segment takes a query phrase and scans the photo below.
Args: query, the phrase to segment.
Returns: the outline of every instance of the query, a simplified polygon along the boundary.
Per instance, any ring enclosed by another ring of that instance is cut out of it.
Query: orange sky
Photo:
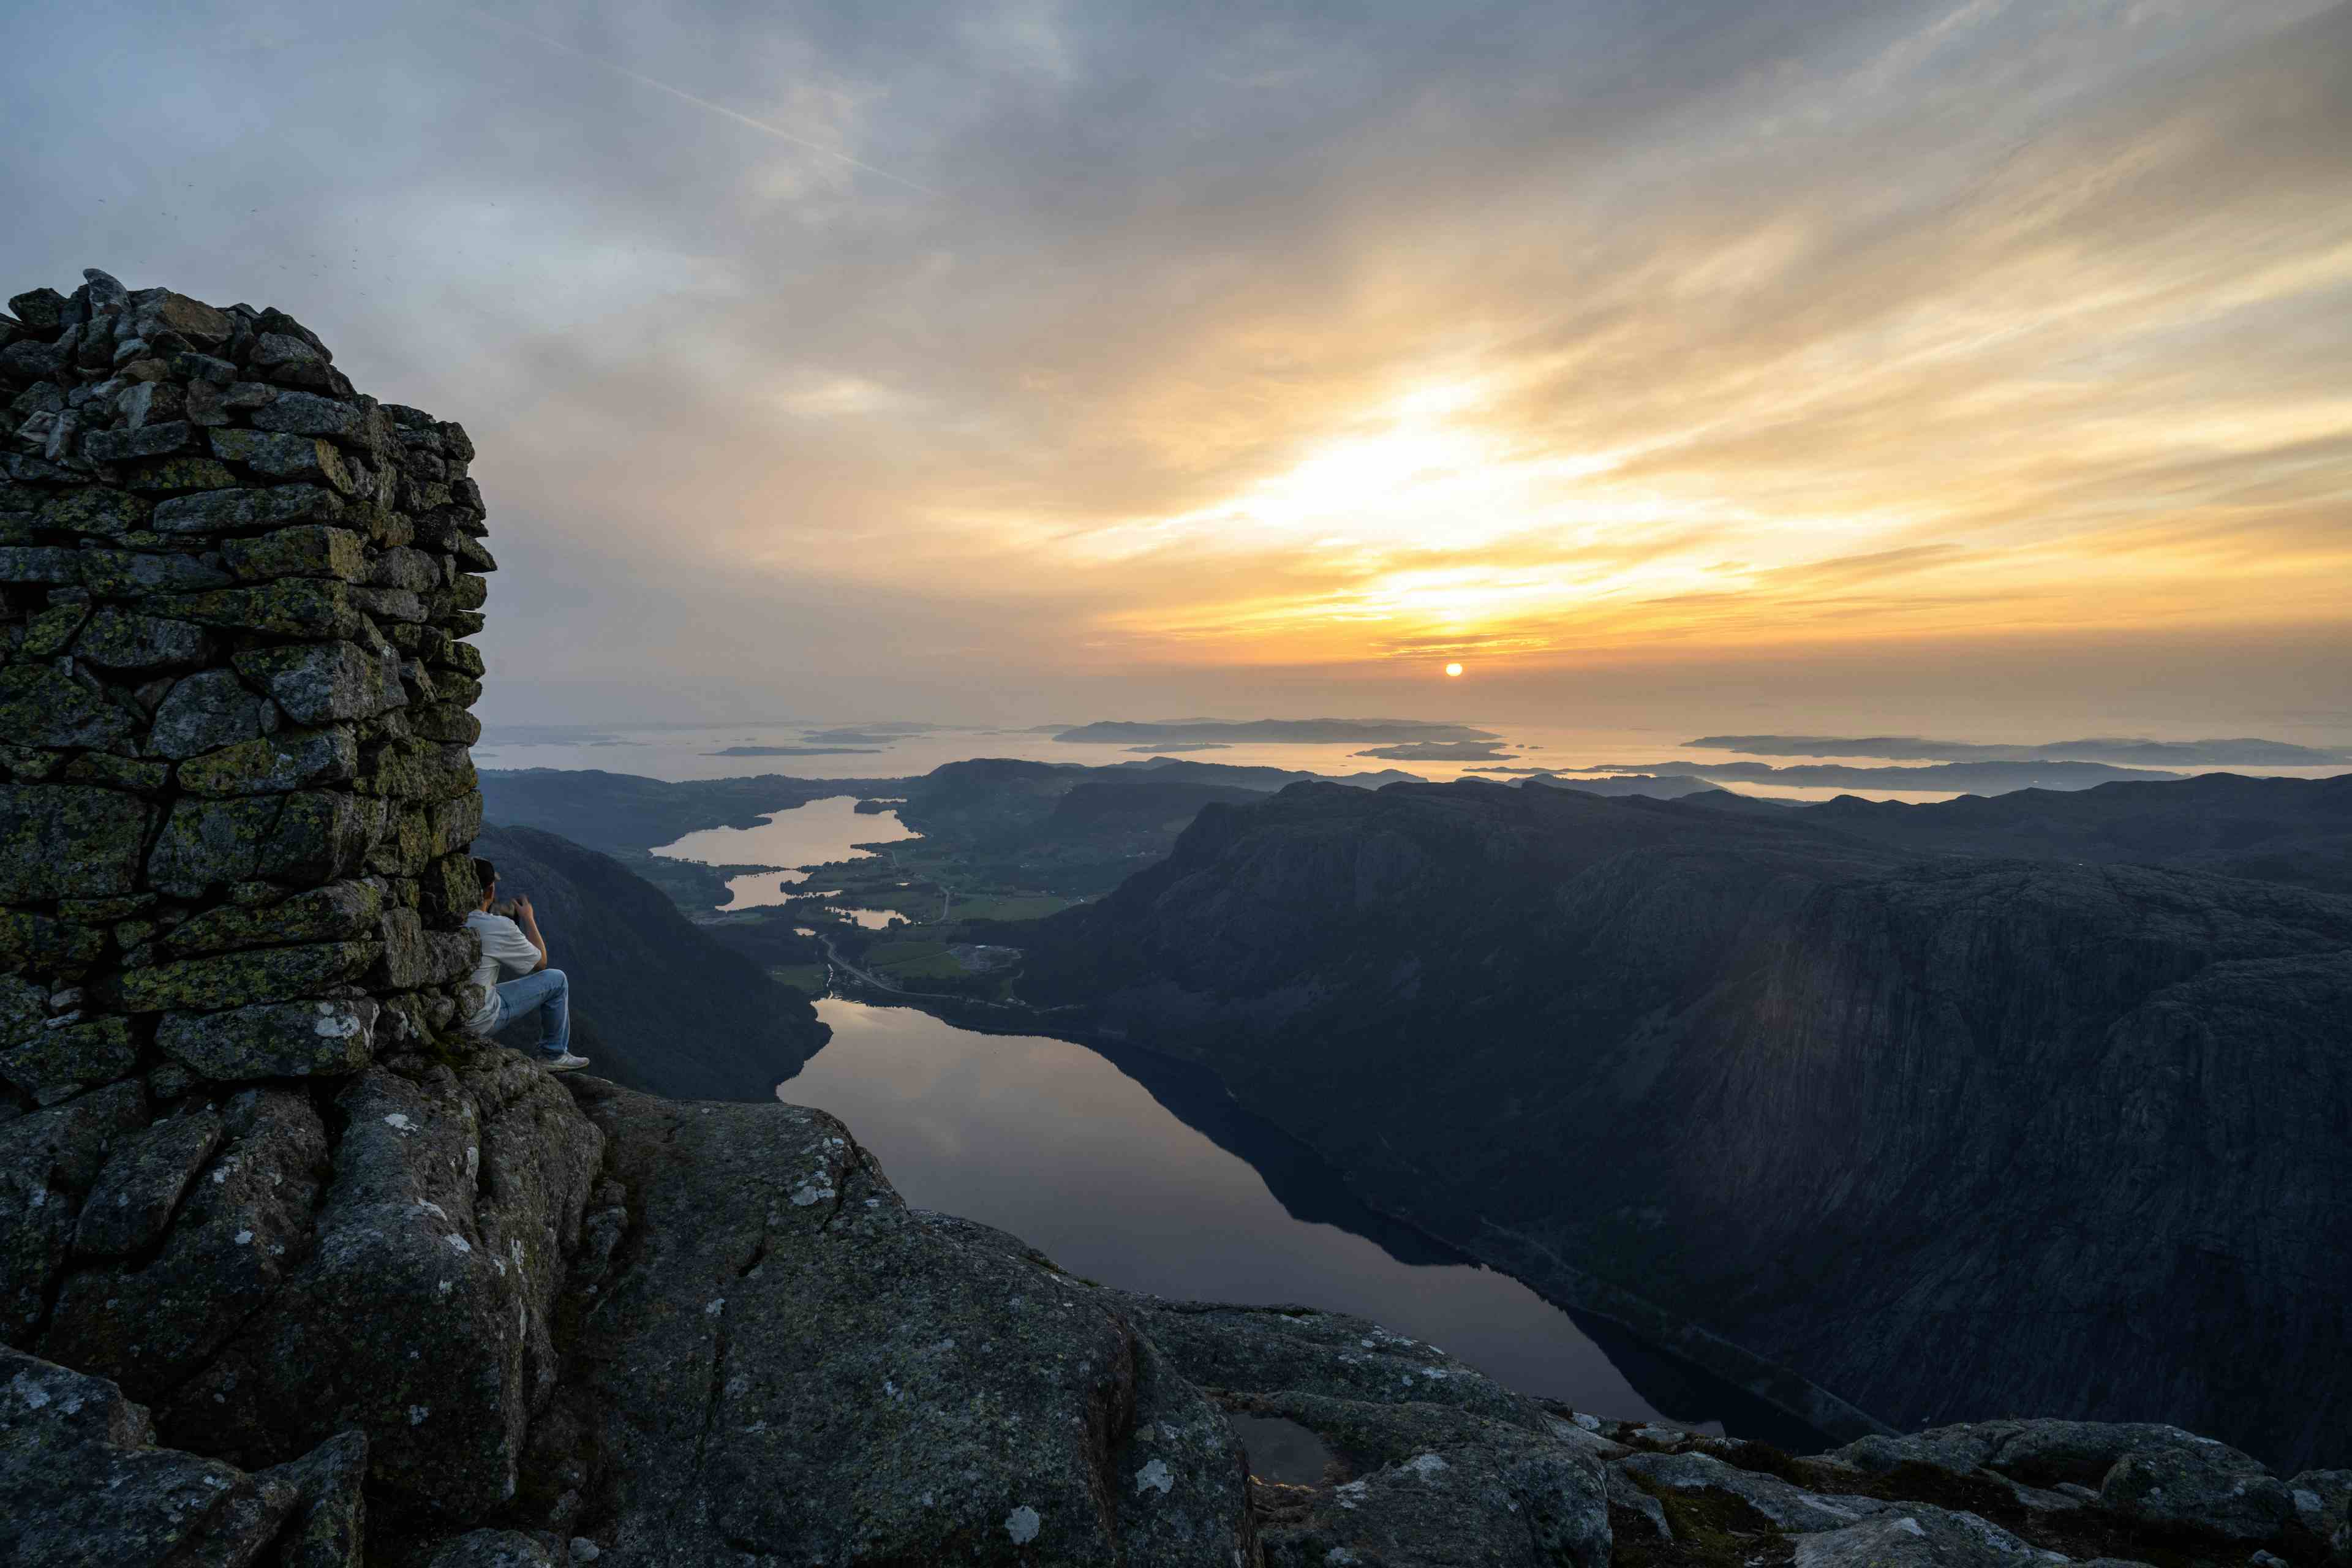
[[[5,195],[59,215],[54,232],[2,239],[16,289],[102,263],[129,280],[283,304],[326,334],[362,386],[467,422],[499,549],[490,706],[499,715],[745,711],[1088,718],[1146,699],[1189,710],[1460,704],[1472,689],[1534,711],[1604,669],[1622,702],[1768,669],[1845,713],[1935,701],[1958,660],[2046,668],[2042,695],[2200,729],[2252,708],[2286,725],[2352,727],[2352,7],[2310,0],[1695,4],[1497,8],[1471,20],[1405,5],[1321,19],[1028,4],[969,7],[946,23],[740,8],[498,7],[456,31],[395,7],[370,34],[249,6],[210,34],[57,43],[21,60],[28,112],[121,94],[104,136],[141,141],[140,53],[212,49],[213,114],[175,100],[174,123],[207,128],[144,174],[15,168]],[[2165,663],[2177,714],[2132,673]],[[298,88],[240,98],[237,70]],[[124,226],[90,192],[158,216]],[[1422,681],[1457,657],[1465,682]]]

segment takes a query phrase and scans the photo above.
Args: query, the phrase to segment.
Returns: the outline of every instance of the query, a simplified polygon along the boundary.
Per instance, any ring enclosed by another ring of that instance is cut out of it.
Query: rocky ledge
[[[789,1106],[665,1101],[583,1078],[563,1084],[496,1052],[457,1065],[398,1057],[352,1078],[334,1103],[335,1144],[264,1090],[117,1139],[105,1171],[146,1169],[156,1143],[205,1144],[174,1246],[109,1288],[160,1272],[182,1293],[142,1297],[151,1339],[184,1332],[199,1301],[236,1298],[251,1244],[219,1236],[240,1171],[308,1172],[318,1225],[276,1293],[170,1379],[121,1363],[152,1411],[112,1379],[20,1352],[0,1363],[0,1559],[13,1563],[545,1564],[860,1563],[1712,1565],[1951,1563],[1980,1568],[2077,1562],[2294,1565],[2352,1562],[2352,1470],[2276,1478],[2240,1451],[2168,1426],[2008,1420],[1865,1439],[1816,1458],[1660,1426],[1624,1424],[1515,1394],[1431,1347],[1360,1320],[1299,1308],[1164,1302],[1075,1278],[1008,1235],[906,1205],[845,1127],[824,1112]],[[64,1106],[0,1127],[11,1146]],[[102,1347],[73,1346],[78,1363],[109,1362]]]

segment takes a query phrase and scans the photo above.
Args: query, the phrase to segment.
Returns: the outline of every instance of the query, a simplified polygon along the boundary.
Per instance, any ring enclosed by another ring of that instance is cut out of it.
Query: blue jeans
[[[501,1008],[499,1026],[500,1030],[535,1010],[540,1014],[540,1043],[542,1052],[551,1058],[568,1054],[569,1028],[568,980],[563,971],[552,968],[541,970],[511,981],[500,983],[496,988]]]

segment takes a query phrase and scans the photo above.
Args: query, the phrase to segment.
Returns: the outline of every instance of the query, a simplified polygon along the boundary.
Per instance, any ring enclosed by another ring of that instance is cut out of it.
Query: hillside
[[[2027,1410],[2189,1424],[2273,1456],[2310,1455],[2352,1408],[2344,1303],[2307,1289],[2352,1252],[2352,1070],[2341,1037],[2352,1004],[2352,900],[2179,870],[1917,856],[1828,831],[1802,817],[1469,783],[1365,792],[1299,786],[1250,808],[1207,807],[1166,862],[1040,928],[1022,986],[1032,1001],[1090,1003],[1106,1026],[1211,1066],[1248,1106],[1310,1141],[1377,1202],[1568,1300],[1617,1315],[1703,1359],[1715,1352],[1691,1324],[1901,1426]],[[2193,1304],[2152,1319],[2148,1300]]]
[[[667,896],[610,858],[535,828],[488,826],[477,837],[472,852],[497,864],[502,896],[530,895],[556,965],[571,978],[576,1017],[588,1026],[578,1049],[593,1057],[596,1073],[627,1087],[670,1097],[751,1100],[772,1100],[774,1088],[824,1045],[828,1034],[804,996],[772,981],[755,962],[719,943],[683,916]]]
[[[491,821],[561,833],[575,843],[604,850],[648,849],[670,843],[690,832],[719,826],[754,827],[766,815],[829,795],[896,794],[903,781],[893,779],[806,780],[774,774],[677,782],[593,770],[485,770],[480,774],[486,815]]]
[[[2036,789],[1921,806],[1847,797],[1801,809],[1798,816],[1844,835],[1916,853],[1961,854],[2162,865],[2229,876],[2281,881],[2330,891],[2352,892],[2352,773],[2322,780],[2261,778],[2214,773],[2176,784],[2116,783],[2074,793]]]

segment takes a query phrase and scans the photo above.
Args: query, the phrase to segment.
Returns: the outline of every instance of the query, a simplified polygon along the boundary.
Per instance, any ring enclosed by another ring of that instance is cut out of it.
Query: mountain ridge
[[[2352,1181],[2340,1137],[2352,1100],[2334,1017],[2352,995],[2352,899],[2191,870],[1920,854],[1805,822],[1814,812],[1727,813],[1707,806],[1468,783],[1360,793],[1298,785],[1254,806],[1206,806],[1171,858],[1098,902],[1041,922],[1023,994],[1044,1003],[1087,1003],[1109,1027],[1213,1068],[1251,1108],[1313,1143],[1380,1205],[1573,1301],[1561,1258],[1890,1420],[1956,1419],[2023,1407],[2199,1424],[2276,1453],[2307,1453],[2352,1395],[2323,1352],[2346,1333],[2343,1310],[2298,1289],[2352,1243],[2346,1206],[2315,1195]],[[2239,1299],[2226,1331],[2134,1325],[2116,1341],[2044,1331],[2058,1320],[2131,1325],[2134,1302]],[[2294,1430],[2283,1390],[2248,1387],[2227,1370],[2245,1355],[2294,1371]],[[1866,1334],[1831,1301],[1873,1301]],[[1930,1366],[1906,1347],[1955,1345]],[[2004,1185],[2011,1160],[2034,1179]]]

